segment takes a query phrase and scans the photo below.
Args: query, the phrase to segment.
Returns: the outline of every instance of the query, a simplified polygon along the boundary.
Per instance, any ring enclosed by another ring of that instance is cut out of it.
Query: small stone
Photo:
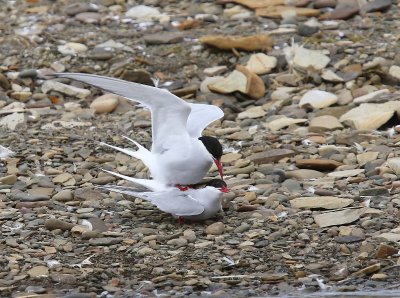
[[[188,242],[192,242],[191,243],[196,241],[196,235],[194,231],[190,229],[188,229],[183,232],[183,236]]]
[[[207,76],[211,76],[209,77],[216,76],[217,76],[223,73],[228,69],[227,66],[214,66],[216,67],[205,68],[203,71],[203,73]]]
[[[320,178],[325,176],[325,174],[315,170],[305,169],[298,169],[300,170],[296,170],[290,171],[285,173],[286,178],[294,178],[298,180],[304,180],[315,179]]]
[[[383,95],[388,94],[391,92],[387,89],[382,89],[363,95],[359,96],[354,98],[353,102],[359,104],[363,103],[372,102],[376,99]]]
[[[10,185],[14,185],[17,181],[17,176],[15,175],[7,175],[9,176],[0,177],[0,186],[1,184]]]
[[[337,102],[338,99],[336,95],[332,93],[327,92],[318,90],[310,90],[303,95],[299,103],[299,106],[303,108],[311,108],[318,109],[322,108],[327,107]]]
[[[54,230],[59,229],[64,231],[67,230],[71,230],[71,229],[74,225],[74,224],[62,221],[63,220],[54,219],[50,219],[45,222],[45,228],[49,230]]]
[[[93,245],[94,246],[107,246],[121,243],[122,242],[122,238],[104,237],[100,238],[93,238],[89,240],[89,244]]]
[[[138,5],[129,9],[125,14],[126,17],[134,19],[140,21],[148,21],[157,20],[161,19],[164,15],[159,12],[159,10],[153,7],[142,5]]]
[[[272,39],[269,35],[263,34],[256,34],[258,35],[243,36],[245,37],[239,36],[234,36],[212,35],[204,36],[199,39],[199,41],[205,44],[209,45],[225,50],[230,50],[235,49],[249,51],[253,51],[264,50],[272,47],[273,43]]]
[[[383,233],[373,237],[379,239],[383,241],[396,242],[400,241],[400,233],[386,232],[388,233]]]
[[[277,119],[271,121],[263,125],[267,128],[271,129],[271,131],[277,131],[281,129],[282,128],[295,124],[303,123],[309,120],[305,119],[297,119],[289,118],[285,116],[284,116]]]
[[[74,191],[74,199],[79,200],[94,200],[96,201],[103,198],[102,193],[99,191],[95,189],[85,188],[81,188],[83,189],[78,189]]]
[[[53,199],[57,201],[59,201],[64,202],[73,200],[73,197],[72,190],[68,189],[64,189],[66,190],[62,190],[54,195],[52,198]]]
[[[2,116],[0,122],[0,127],[8,128],[8,129],[12,131],[17,129],[18,127],[24,123],[25,123],[25,117],[23,113],[13,113],[11,114],[6,116]]]
[[[382,258],[384,259],[396,254],[398,254],[399,250],[399,249],[393,246],[385,244],[380,244],[376,251],[375,256],[377,258]]]
[[[283,158],[292,156],[296,153],[292,150],[286,149],[272,149],[267,151],[253,154],[247,158],[252,161],[256,164],[264,164],[273,162],[277,162]]]
[[[95,112],[99,114],[108,113],[112,112],[117,106],[119,102],[119,97],[113,94],[105,94],[99,97],[98,97],[90,104],[90,108],[94,110]]]
[[[80,53],[83,53],[87,51],[89,49],[84,44],[72,42],[69,42],[64,45],[59,45],[58,48],[57,48],[60,53],[64,55],[72,55],[74,56]]]
[[[310,169],[319,170],[333,170],[342,165],[343,164],[339,162],[334,160],[322,159],[300,159],[296,160],[296,166],[300,168]]]
[[[82,99],[85,98],[91,94],[89,90],[72,86],[71,86],[51,80],[46,80],[43,84],[41,88],[43,93],[47,93],[51,91],[56,91],[70,96],[75,97]]]
[[[365,213],[365,208],[362,208],[358,209],[352,209],[340,211],[331,212],[320,214],[314,216],[314,219],[318,226],[322,228],[325,227],[338,225],[342,225],[346,224],[351,223],[359,219],[361,215]]]
[[[238,119],[244,119],[248,118],[253,119],[262,117],[266,115],[266,113],[264,109],[262,107],[258,106],[256,107],[252,107],[238,114]]]
[[[374,274],[371,276],[371,280],[383,281],[387,279],[388,279],[389,276],[387,274],[381,273],[378,273]]]
[[[364,268],[352,274],[354,276],[361,276],[373,273],[380,270],[381,268],[381,264],[379,263],[377,263]]]
[[[188,242],[188,240],[184,238],[175,238],[177,239],[172,239],[168,241],[167,240],[167,245],[171,245],[179,247],[187,246]]]
[[[277,59],[276,58],[272,56],[268,56],[262,53],[258,53],[250,56],[250,58],[246,65],[248,69],[256,74],[265,74],[271,72],[272,69],[276,67],[277,63]]]
[[[342,129],[343,127],[342,125],[336,117],[328,115],[323,116],[315,117],[310,121],[309,127],[309,131],[312,132],[320,133],[328,131],[334,131],[332,130]]]
[[[217,222],[210,225],[206,228],[206,233],[209,235],[220,235],[224,232],[225,228],[224,224],[221,222]]]
[[[370,151],[368,152],[362,153],[357,155],[357,161],[360,166],[364,166],[367,163],[376,160],[378,156],[379,152],[374,152]]]
[[[47,276],[49,272],[48,268],[45,266],[36,266],[27,271],[27,272],[29,276],[35,278],[33,277]]]
[[[87,24],[92,24],[99,23],[104,16],[102,14],[95,12],[83,12],[81,13],[77,13],[79,14],[75,15],[75,19],[77,19],[77,20]]]
[[[297,198],[290,200],[290,203],[293,208],[297,208],[299,209],[303,208],[310,209],[314,208],[333,209],[343,208],[348,206],[352,204],[355,200],[336,197],[328,196],[322,196],[318,197],[305,197]]]
[[[354,170],[349,170],[337,171],[329,173],[327,176],[331,177],[340,178],[356,176],[364,172],[366,170],[362,169],[352,169]]]
[[[316,50],[310,50],[302,47],[297,44],[294,44],[286,50],[285,55],[287,51],[291,53],[289,57],[293,55],[293,58],[289,59],[288,63],[293,65],[296,68],[305,72],[312,67],[316,70],[321,70],[325,68],[328,64],[330,62],[330,58],[328,57],[320,51]]]
[[[164,32],[160,33],[157,33],[144,35],[143,38],[146,44],[149,45],[170,44],[178,43],[182,41],[183,39],[183,34],[180,32]]]

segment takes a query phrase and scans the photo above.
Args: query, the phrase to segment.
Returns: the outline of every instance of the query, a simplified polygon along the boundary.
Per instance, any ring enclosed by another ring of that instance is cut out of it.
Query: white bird
[[[104,90],[124,97],[132,101],[138,102],[150,109],[152,117],[152,147],[150,151],[133,140],[126,138],[137,146],[138,150],[134,151],[103,143],[102,144],[139,159],[149,168],[151,175],[158,185],[173,186],[182,186],[195,184],[201,181],[214,161],[223,180],[223,173],[220,159],[223,153],[221,144],[215,137],[201,136],[203,129],[223,116],[223,111],[219,108],[212,105],[188,103],[166,90],[136,83],[95,75],[76,73],[54,73],[56,77],[68,78],[86,83]],[[116,172],[108,172],[117,176]]]
[[[214,179],[203,188],[199,188],[197,189],[191,188],[185,191],[181,191],[175,187],[170,187],[161,191],[149,191],[141,192],[134,188],[108,185],[98,187],[98,188],[123,194],[136,197],[150,202],[159,208],[160,210],[178,217],[181,218],[197,221],[209,219],[222,210],[222,193],[228,192],[225,181],[218,179]]]

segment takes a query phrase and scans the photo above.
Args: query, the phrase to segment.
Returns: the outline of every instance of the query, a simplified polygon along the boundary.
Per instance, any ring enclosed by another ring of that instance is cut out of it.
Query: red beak
[[[229,191],[230,190],[226,187],[223,187],[219,190],[224,193],[228,193]]]
[[[222,180],[224,180],[223,177],[223,169],[221,164],[219,160],[215,159],[214,158],[214,163],[215,163],[217,167]]]

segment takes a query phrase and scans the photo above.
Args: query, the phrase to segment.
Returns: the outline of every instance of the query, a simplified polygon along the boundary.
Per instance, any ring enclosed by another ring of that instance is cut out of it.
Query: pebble
[[[90,108],[94,110],[96,113],[100,114],[107,113],[111,113],[117,106],[119,102],[119,97],[115,95],[111,94],[105,94],[101,96],[100,96],[93,100],[94,101],[90,104]]]
[[[216,222],[212,224],[208,226],[207,225],[206,232],[209,235],[221,235],[223,232],[224,234],[225,226],[222,222]]]

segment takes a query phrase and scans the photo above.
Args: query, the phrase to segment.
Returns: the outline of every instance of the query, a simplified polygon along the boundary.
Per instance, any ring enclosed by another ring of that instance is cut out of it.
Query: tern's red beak
[[[216,165],[221,177],[221,180],[224,180],[223,175],[223,169],[221,164],[219,160],[215,159],[214,158],[214,162]]]
[[[228,193],[229,191],[230,190],[226,187],[223,187],[219,190],[224,193]]]

